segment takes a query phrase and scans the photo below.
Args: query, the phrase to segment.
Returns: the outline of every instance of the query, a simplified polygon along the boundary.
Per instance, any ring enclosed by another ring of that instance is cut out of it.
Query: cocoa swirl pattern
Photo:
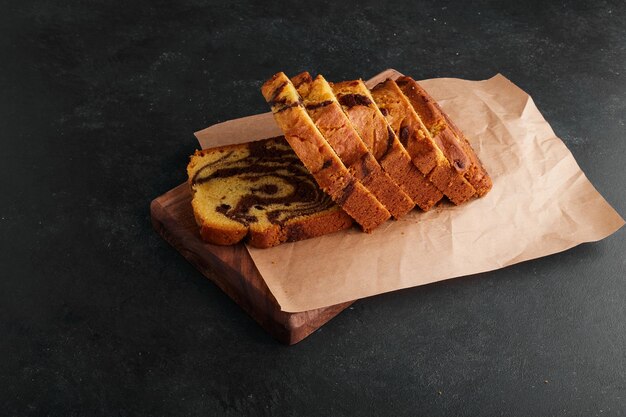
[[[196,172],[191,181],[193,187],[209,187],[216,191],[227,181],[236,179],[237,187],[236,192],[222,196],[222,200],[215,200],[215,210],[225,216],[246,226],[265,220],[273,224],[281,225],[293,218],[309,215],[328,209],[334,205],[330,197],[323,192],[286,142],[282,136],[249,144],[249,155],[230,152],[205,165]],[[226,198],[228,203],[220,202]]]
[[[339,101],[341,105],[350,108],[358,105],[363,106],[368,106],[373,103],[368,97],[361,94],[355,94],[351,93],[349,94],[344,94],[339,97]]]

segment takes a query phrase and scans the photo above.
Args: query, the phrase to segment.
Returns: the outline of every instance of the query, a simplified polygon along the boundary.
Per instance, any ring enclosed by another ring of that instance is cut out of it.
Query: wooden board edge
[[[315,310],[295,313],[283,312],[273,297],[268,298],[269,290],[264,294],[253,286],[242,287],[245,279],[239,271],[227,264],[217,255],[209,251],[205,251],[209,258],[209,264],[182,245],[173,230],[176,225],[168,224],[167,219],[171,217],[165,207],[160,203],[160,199],[177,190],[179,186],[156,198],[150,204],[151,221],[156,232],[200,272],[216,285],[272,336],[280,342],[289,345],[300,342],[352,304],[354,301],[344,303]],[[249,301],[253,298],[267,300],[267,310],[255,308],[255,304]],[[243,244],[241,249],[249,259],[250,263],[254,264]],[[252,292],[247,298],[243,295]]]

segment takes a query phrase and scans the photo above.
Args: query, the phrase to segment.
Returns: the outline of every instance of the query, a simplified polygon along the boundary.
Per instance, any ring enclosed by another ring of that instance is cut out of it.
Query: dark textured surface
[[[541,1],[397,3],[276,5],[153,1],[119,2],[101,1],[4,2],[0,16],[0,268],[0,415],[334,415],[626,415],[626,233],[622,230],[602,242],[583,245],[563,253],[490,273],[380,296],[359,302],[302,343],[291,348],[279,345],[150,229],[149,201],[185,180],[184,166],[196,143],[191,133],[212,123],[268,110],[258,89],[262,81],[278,70],[322,72],[331,80],[366,77],[391,66],[418,79],[449,76],[480,80],[501,72],[529,93],[597,188],[620,213],[625,214],[626,7],[622,1],[545,4]]]

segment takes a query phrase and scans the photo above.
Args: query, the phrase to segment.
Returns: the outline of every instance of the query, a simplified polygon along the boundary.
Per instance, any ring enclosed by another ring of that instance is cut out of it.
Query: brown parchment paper
[[[387,292],[495,269],[562,251],[582,243],[603,239],[620,228],[625,222],[592,186],[566,147],[539,112],[530,96],[501,75],[483,81],[469,81],[457,79],[433,79],[420,82],[466,134],[493,179],[493,188],[488,195],[458,207],[446,203],[425,214],[417,209],[398,221],[389,221],[369,235],[355,229],[267,249],[247,248],[272,293],[284,311],[295,312],[310,310]],[[281,134],[270,113],[217,124],[196,134],[203,148],[264,138]],[[370,80],[370,86],[389,76],[398,77],[397,71],[389,70]]]

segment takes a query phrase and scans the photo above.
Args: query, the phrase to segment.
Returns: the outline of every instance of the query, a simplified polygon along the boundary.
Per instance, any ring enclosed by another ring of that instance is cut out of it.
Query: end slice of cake
[[[319,130],[351,173],[375,196],[396,219],[400,218],[412,209],[415,205],[411,199],[382,169],[379,164],[362,141],[343,111],[327,81],[319,74],[314,80],[307,71],[292,78],[292,82],[303,100],[305,108]]]
[[[416,167],[444,194],[455,204],[462,204],[472,197],[477,192],[474,188],[450,163],[425,126],[409,101],[397,85],[394,80],[388,79],[371,89],[374,100],[380,109],[384,111],[385,117],[407,151]]]
[[[292,83],[284,73],[280,72],[265,82],[261,89],[263,96],[271,107],[275,119],[278,125],[283,131],[286,139],[298,157],[313,176],[321,188],[357,222],[361,225],[364,231],[370,232],[391,217],[389,212],[347,169],[319,131],[305,109],[302,100]]]
[[[442,193],[422,174],[412,162],[409,154],[399,141],[394,132],[381,112],[364,83],[360,80],[354,80],[331,84],[334,93],[344,112],[368,149],[372,153],[383,169],[422,210],[426,211],[433,207],[442,197]]]
[[[435,100],[411,77],[403,76],[395,81],[409,101],[430,133],[454,168],[465,177],[470,184],[475,188],[477,196],[484,196],[492,187],[492,180],[463,132],[453,123]]]
[[[212,244],[231,245],[247,239],[252,246],[266,248],[285,242],[301,240],[345,229],[353,224],[352,219],[324,193],[284,139],[279,137],[249,143],[226,146],[198,151],[191,157],[187,169],[192,196],[192,208],[203,240]]]

